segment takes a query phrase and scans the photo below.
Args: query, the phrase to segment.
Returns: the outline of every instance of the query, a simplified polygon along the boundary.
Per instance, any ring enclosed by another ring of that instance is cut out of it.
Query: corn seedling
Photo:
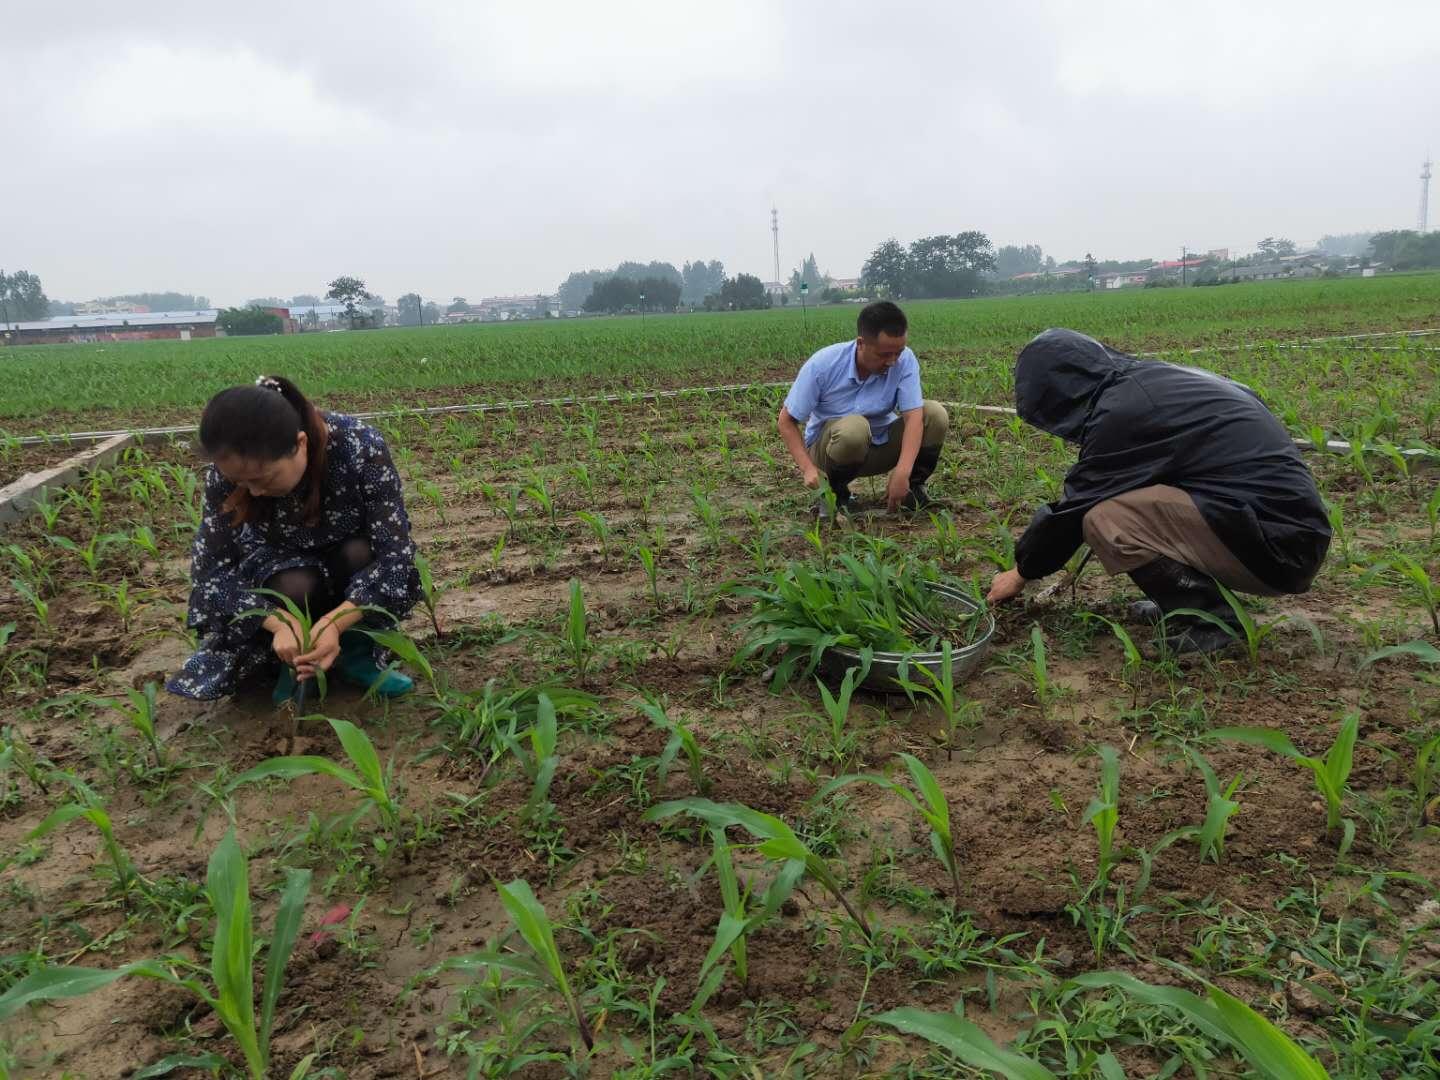
[[[840,788],[855,782],[872,783],[887,789],[904,801],[922,817],[929,829],[932,850],[951,878],[953,904],[958,908],[961,891],[961,885],[949,806],[942,789],[933,774],[923,762],[908,753],[900,753],[899,757],[909,771],[915,791],[890,778],[876,775],[858,774],[839,777],[824,785],[816,795],[815,800],[822,800]]]
[[[658,585],[658,570],[655,552],[650,547],[640,546],[635,551],[636,557],[640,561],[648,582],[654,607],[657,612],[661,611],[662,605]]]
[[[30,609],[42,631],[49,635],[51,630],[49,602],[39,594],[30,583],[17,579],[11,579],[12,588],[29,604]]]
[[[313,650],[315,624],[307,606],[303,609],[287,595],[271,589],[258,588],[253,590],[254,594],[271,597],[290,615],[293,626],[299,630],[299,648],[301,656]],[[245,610],[235,616],[235,620],[258,617],[263,619],[275,614],[272,608],[258,607]],[[326,671],[316,668],[315,679],[319,694],[319,700],[324,700],[327,690],[327,678]]]
[[[832,694],[821,678],[815,680],[819,690],[827,728],[829,759],[841,766],[853,756],[860,737],[860,732],[847,730],[852,698],[856,688],[865,677],[873,661],[873,651],[867,648],[861,652],[861,666],[846,669],[837,694]]]
[[[611,529],[601,512],[579,511],[576,516],[589,527],[600,546],[602,558],[602,565],[608,566],[610,559],[610,551]]]
[[[941,644],[940,671],[938,675],[927,666],[917,665],[911,670],[907,664],[902,664],[902,671],[897,681],[912,703],[918,693],[937,703],[942,715],[943,729],[940,733],[947,753],[947,759],[952,760],[958,728],[972,723],[978,708],[977,703],[967,700],[960,691],[954,679],[953,651],[949,640]],[[904,676],[910,670],[916,671],[929,685],[910,680]]]
[[[1047,711],[1052,697],[1052,689],[1048,671],[1047,652],[1042,632],[1038,624],[1032,624],[1031,638],[1031,654],[1030,673],[1037,704],[1043,714]]]
[[[581,582],[576,578],[572,578],[569,583],[570,600],[563,638],[577,677],[583,685],[595,658],[596,644],[589,634],[588,619]]]
[[[534,483],[524,489],[524,493],[531,498],[549,519],[552,530],[558,529],[557,508],[555,501],[543,477],[537,477]]]
[[[558,729],[556,711],[550,699],[545,693],[540,693],[536,703],[534,723],[523,737],[501,732],[499,737],[511,750],[531,783],[531,791],[521,814],[521,822],[531,822],[548,800],[548,793],[558,767]]]
[[[392,669],[402,663],[407,664],[422,674],[435,687],[438,683],[437,676],[433,666],[415,641],[402,631],[395,629],[361,629],[376,644],[392,653],[397,659],[391,663]],[[381,679],[377,678],[372,688],[380,683]]]
[[[970,1067],[989,1073],[995,1073],[1007,1080],[1060,1080],[1055,1073],[1023,1054],[999,1046],[981,1028],[957,1013],[934,1013],[910,1007],[889,1010],[874,1017],[871,1022],[887,1025],[904,1033],[920,1037],[940,1047]],[[1122,1076],[1117,1062],[1113,1072],[1101,1075]]]
[[[437,971],[454,970],[483,973],[496,969],[521,975],[539,985],[549,987],[564,999],[580,1041],[587,1052],[593,1048],[594,1036],[577,997],[567,978],[564,962],[555,943],[552,925],[545,910],[524,880],[518,879],[507,884],[497,884],[499,896],[514,926],[530,949],[531,956],[496,948],[446,960]]]
[[[421,478],[414,481],[414,487],[417,493],[429,503],[434,510],[441,524],[446,524],[446,518],[444,510],[445,502],[445,494],[442,488],[433,481]]]
[[[99,832],[104,850],[110,861],[111,869],[123,895],[128,898],[133,886],[145,884],[134,865],[120,847],[114,834],[112,821],[98,795],[87,785],[75,776],[65,774],[75,794],[75,801],[62,805],[52,812],[26,836],[27,841],[41,838],[60,826],[81,818],[90,822]]]
[[[670,735],[658,759],[657,772],[657,791],[664,787],[668,773],[680,751],[684,751],[692,784],[697,792],[702,795],[708,791],[710,784],[703,771],[703,755],[698,742],[688,727],[681,722],[671,718],[660,703],[650,698],[636,703],[638,708],[650,719],[653,724]]]
[[[347,768],[327,757],[315,755],[284,756],[269,759],[231,779],[226,789],[227,795],[246,784],[272,779],[290,780],[309,775],[325,775],[339,780],[362,798],[349,821],[353,822],[372,809],[377,811],[393,842],[399,839],[401,808],[392,795],[391,782],[394,762],[383,768],[373,743],[365,732],[349,721],[327,718],[354,769]],[[377,836],[374,841],[376,849],[383,854],[389,850],[390,843]],[[404,855],[409,860],[408,848]]]
[[[733,825],[740,826],[760,841],[753,849],[768,858],[785,863],[798,863],[839,902],[867,940],[873,940],[873,935],[863,913],[852,906],[838,880],[825,860],[810,850],[783,821],[778,818],[739,804],[719,804],[703,798],[687,798],[665,802],[653,807],[644,814],[645,821],[658,821],[682,812],[701,818],[713,829],[724,829]]]
[[[169,767],[155,728],[155,715],[158,684],[149,680],[141,690],[126,689],[129,706],[118,705],[119,710],[133,729],[144,738],[154,756],[156,768],[163,771]]]
[[[1178,987],[1154,986],[1121,972],[1094,972],[1076,976],[1070,984],[1089,989],[1117,989],[1139,1003],[1158,1006],[1182,1017],[1213,1041],[1232,1047],[1265,1080],[1329,1080],[1329,1072],[1273,1024],[1243,1002],[1206,983],[1206,998]]]
[[[1424,508],[1429,530],[1429,545],[1432,551],[1436,548],[1437,542],[1440,538],[1440,486],[1437,486],[1425,503]]]
[[[1307,756],[1300,752],[1283,732],[1259,727],[1224,727],[1211,732],[1212,737],[1261,747],[1290,758],[1311,771],[1316,788],[1326,803],[1327,815],[1327,831],[1333,832],[1342,825],[1343,797],[1353,762],[1353,750],[1357,739],[1359,722],[1357,714],[1349,714],[1343,719],[1336,739],[1323,758]],[[1344,818],[1344,834],[1341,844],[1341,854],[1348,850],[1354,835],[1354,821]]]
[[[1260,649],[1271,634],[1287,623],[1295,622],[1308,629],[1316,643],[1317,649],[1323,650],[1323,640],[1318,629],[1309,621],[1299,616],[1283,615],[1263,623],[1258,622],[1234,592],[1217,582],[1216,586],[1235,616],[1234,625],[1210,612],[1188,608],[1180,608],[1163,615],[1164,620],[1180,615],[1198,618],[1225,631],[1230,637],[1244,645],[1252,668],[1258,670]]]
[[[1393,556],[1381,568],[1390,570],[1429,616],[1435,634],[1440,638],[1440,584],[1432,580],[1424,566],[1410,556],[1401,554]]]
[[[1437,769],[1440,764],[1440,734],[1431,738],[1417,748],[1414,761],[1411,768],[1411,781],[1415,796],[1414,824],[1418,825],[1423,824],[1430,820],[1432,795]]]
[[[1091,823],[1097,838],[1098,862],[1096,883],[1103,895],[1113,863],[1114,836],[1118,821],[1119,764],[1117,751],[1111,746],[1103,745],[1096,749],[1101,762],[1101,774],[1097,792],[1085,810],[1085,819]]]
[[[1202,863],[1208,857],[1218,865],[1223,857],[1225,835],[1230,818],[1240,809],[1240,804],[1233,797],[1243,781],[1243,774],[1237,774],[1223,790],[1213,769],[1203,755],[1189,746],[1183,746],[1184,751],[1191,762],[1201,774],[1207,797],[1206,815],[1198,833],[1199,856]]]
[[[1091,612],[1084,612],[1081,617],[1088,621],[1097,621],[1105,624],[1111,631],[1123,651],[1123,662],[1121,679],[1125,686],[1132,690],[1132,708],[1138,705],[1139,681],[1138,677],[1144,666],[1144,658],[1132,637],[1123,625],[1104,616]]]
[[[177,974],[177,969],[197,972],[201,969],[185,960],[144,960],[109,970],[69,967],[46,967],[25,977],[0,996],[0,1021],[10,1017],[29,1003],[79,997],[130,975],[169,983],[192,993],[213,1011],[240,1048],[250,1080],[266,1080],[269,1075],[270,1044],[276,1004],[283,988],[284,973],[298,934],[311,877],[310,870],[289,869],[276,916],[265,967],[259,1018],[255,1014],[255,946],[247,863],[232,830],[228,831],[209,860],[206,890],[216,917],[210,961],[213,994],[197,977]],[[212,1070],[227,1067],[225,1058],[209,1053],[201,1058],[166,1059],[147,1070],[155,1076],[161,1066],[196,1066]],[[289,1074],[292,1080],[304,1078],[315,1056],[310,1054]]]
[[[161,554],[157,540],[151,528],[146,525],[140,525],[134,529],[128,538],[130,543],[153,560],[160,561]]]
[[[423,554],[417,553],[413,560],[419,577],[423,602],[432,625],[437,642],[443,637],[438,617],[437,608],[440,595],[444,592],[444,588],[436,585],[431,564]]]

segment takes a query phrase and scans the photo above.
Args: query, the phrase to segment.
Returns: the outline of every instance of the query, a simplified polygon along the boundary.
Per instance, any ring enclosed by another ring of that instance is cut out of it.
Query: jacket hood
[[[1115,351],[1093,338],[1069,329],[1052,328],[1036,336],[1019,353],[1014,374],[1016,407],[1019,416],[1029,424],[1071,442],[1078,442],[1096,399],[1117,377],[1141,363],[1134,358]]]

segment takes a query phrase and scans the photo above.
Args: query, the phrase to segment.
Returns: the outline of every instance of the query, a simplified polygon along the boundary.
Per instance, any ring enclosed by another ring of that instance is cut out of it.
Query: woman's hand
[[[1007,601],[1021,595],[1027,582],[1015,568],[997,573],[992,581],[990,589],[986,599],[988,604],[993,605]]]
[[[327,618],[316,624],[312,630],[310,651],[295,657],[294,662],[298,678],[303,681],[314,677],[316,671],[328,671],[340,654],[340,639],[341,631],[335,620]]]
[[[301,635],[291,620],[278,616],[271,616],[266,622],[266,628],[272,632],[272,649],[279,660],[286,666],[295,667],[301,648]]]

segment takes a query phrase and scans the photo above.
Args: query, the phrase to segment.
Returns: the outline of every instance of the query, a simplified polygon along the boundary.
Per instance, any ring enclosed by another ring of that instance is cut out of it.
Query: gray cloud
[[[183,288],[235,303],[252,294],[315,291],[335,273],[358,272],[389,297],[414,288],[434,297],[552,289],[569,270],[635,259],[723,258],[728,267],[770,276],[769,206],[780,206],[785,269],[812,250],[832,273],[853,274],[878,240],[979,227],[999,242],[1039,242],[1059,257],[1171,255],[1180,245],[1245,247],[1266,234],[1310,241],[1327,231],[1413,226],[1419,161],[1438,135],[1440,4],[1221,3],[1180,11],[1151,3],[991,5],[654,2],[286,5],[264,1],[216,12],[170,3],[73,3],[9,12],[0,57],[9,90],[0,104],[7,167],[0,170],[0,264],[38,271],[53,296],[76,298],[138,288]]]

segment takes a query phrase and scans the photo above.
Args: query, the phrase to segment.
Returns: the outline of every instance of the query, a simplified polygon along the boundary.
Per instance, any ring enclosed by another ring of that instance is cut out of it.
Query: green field
[[[756,313],[712,314],[391,330],[259,338],[94,345],[38,346],[0,350],[7,380],[0,402],[0,423],[17,435],[188,418],[217,390],[268,372],[286,373],[318,399],[338,408],[460,400],[494,400],[546,392],[744,382],[788,376],[811,350],[853,334],[853,307],[828,307],[807,312],[792,308]],[[912,344],[926,366],[927,390],[952,398],[1001,403],[1008,397],[1008,370],[1014,353],[1030,336],[1052,325],[1072,326],[1128,350],[1213,347],[1440,324],[1440,275],[1135,291],[909,304]],[[1252,379],[1267,372],[1263,359],[1219,351],[1192,360]]]
[[[847,697],[838,673],[774,684],[789,655],[746,653],[761,595],[825,573],[838,591],[873,557],[981,595],[1036,505],[1053,498],[1075,451],[1011,417],[956,411],[930,491],[934,512],[819,524],[775,431],[776,390],[381,419],[432,584],[397,641],[416,692],[381,704],[333,681],[298,714],[271,704],[272,671],[231,700],[197,704],[158,690],[195,646],[184,619],[204,466],[186,440],[145,443],[50,498],[0,543],[0,1077],[27,1080],[151,1075],[369,1080],[373,1077],[869,1080],[1295,1080],[1407,1080],[1440,1075],[1440,477],[1397,452],[1308,454],[1336,536],[1308,594],[1242,600],[1248,621],[1227,653],[1177,658],[1128,614],[1136,589],[1089,562],[997,610],[991,650],[961,683]],[[558,390],[728,383],[789,376],[810,347],[845,335],[854,310],[683,317],[10,352],[9,426],[17,432],[116,418],[188,419],[214,388],[279,368],[331,406],[536,397]],[[1432,338],[1288,349],[1239,345],[1440,323],[1440,276],[912,306],[928,394],[1005,402],[1014,348],[1052,322],[1228,371],[1258,387],[1298,433],[1341,433],[1379,445],[1436,441],[1440,412]],[[15,468],[66,448],[0,443],[0,463]],[[873,504],[884,481],[868,477],[856,493]]]

